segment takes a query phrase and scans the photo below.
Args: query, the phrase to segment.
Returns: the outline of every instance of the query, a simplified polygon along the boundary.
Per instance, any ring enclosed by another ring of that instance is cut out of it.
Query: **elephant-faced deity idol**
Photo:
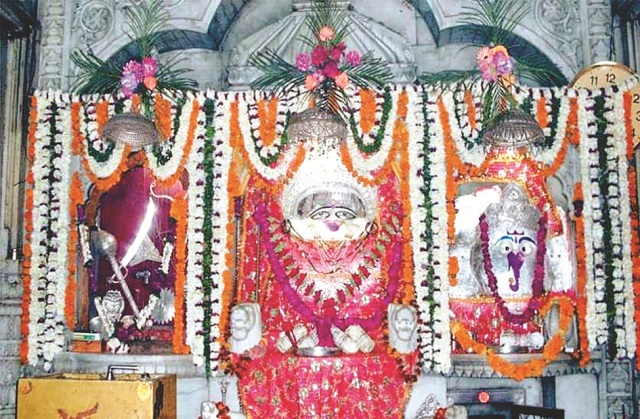
[[[240,371],[239,387],[245,408],[255,417],[291,417],[304,404],[304,414],[321,414],[322,407],[316,403],[336,388],[343,388],[335,402],[344,406],[348,397],[371,397],[351,394],[345,377],[355,373],[361,379],[384,383],[378,391],[385,396],[372,403],[381,403],[396,412],[401,412],[406,382],[398,367],[398,357],[406,357],[405,364],[415,366],[415,348],[391,356],[385,329],[388,305],[400,301],[406,284],[402,276],[402,221],[404,216],[397,179],[392,170],[387,170],[375,184],[363,184],[346,168],[341,158],[339,145],[346,137],[344,126],[321,112],[307,111],[301,125],[322,124],[321,135],[300,137],[291,130],[292,147],[304,148],[305,158],[291,178],[269,191],[259,179],[249,179],[245,195],[242,228],[242,254],[238,268],[237,301],[258,303],[261,308],[263,327],[260,357],[234,356],[232,361]],[[276,411],[260,396],[267,393],[282,400],[296,400],[296,408],[290,411],[284,402]],[[372,406],[373,411],[383,411],[381,406]]]
[[[557,306],[542,313],[541,309],[546,305],[552,292],[558,294],[571,290],[573,286],[573,259],[568,237],[568,225],[563,217],[564,231],[562,235],[551,237],[548,230],[548,212],[542,212],[529,202],[527,194],[516,182],[502,185],[479,190],[469,196],[475,204],[473,211],[483,211],[477,216],[478,222],[473,230],[459,226],[457,249],[454,254],[468,254],[468,263],[460,268],[457,285],[452,288],[452,307],[458,320],[466,324],[478,340],[506,352],[514,350],[534,351],[541,349],[545,342],[557,329]],[[572,329],[565,332],[565,337],[571,337]],[[564,210],[557,208],[559,214],[564,215]]]

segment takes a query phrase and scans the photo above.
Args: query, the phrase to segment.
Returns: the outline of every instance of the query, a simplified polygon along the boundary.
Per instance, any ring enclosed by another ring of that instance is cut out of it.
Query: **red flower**
[[[446,417],[446,410],[448,409],[440,407],[442,408],[438,408],[434,416],[434,419],[445,419]]]
[[[338,68],[337,64],[334,62],[330,62],[323,68],[323,74],[327,77],[336,79],[335,78],[340,74],[340,70]]]
[[[337,45],[336,44],[330,52],[330,58],[335,61],[339,61],[346,48],[346,46],[343,41],[338,44]]]
[[[311,60],[312,64],[317,67],[324,63],[324,62],[328,57],[328,53],[326,49],[321,45],[319,45],[312,51]]]
[[[329,300],[325,300],[324,304],[324,310],[323,310],[325,319],[326,318],[332,318],[336,316],[337,315],[337,311],[335,306],[336,302],[332,299],[327,299]]]

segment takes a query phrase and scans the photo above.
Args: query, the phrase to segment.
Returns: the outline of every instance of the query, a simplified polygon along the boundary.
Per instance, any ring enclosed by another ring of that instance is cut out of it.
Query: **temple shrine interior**
[[[476,0],[449,2],[440,0],[218,0],[78,0],[19,0],[0,3],[0,418],[178,418],[182,419],[347,418],[558,418],[579,419],[638,418],[640,414],[640,235],[638,172],[640,129],[640,0]]]

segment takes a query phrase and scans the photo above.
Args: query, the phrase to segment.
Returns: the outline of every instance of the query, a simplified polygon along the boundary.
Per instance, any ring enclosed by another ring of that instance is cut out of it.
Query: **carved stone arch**
[[[438,47],[455,44],[486,44],[490,40],[478,38],[474,25],[464,24],[450,24],[454,20],[458,20],[456,14],[449,15],[446,22],[438,22],[444,19],[435,13],[428,0],[410,0],[409,2],[424,21]],[[568,82],[566,65],[560,65],[556,62],[561,55],[553,49],[544,48],[545,51],[549,51],[555,54],[544,53],[541,49],[542,47],[529,40],[536,29],[530,31],[519,25],[518,29],[523,31],[524,36],[512,33],[509,44],[518,46],[510,48],[510,54],[517,59],[525,55],[539,57],[541,66],[552,70],[557,76],[550,80],[549,85],[563,85]],[[537,6],[532,12],[539,9]],[[549,32],[545,28],[544,32]]]

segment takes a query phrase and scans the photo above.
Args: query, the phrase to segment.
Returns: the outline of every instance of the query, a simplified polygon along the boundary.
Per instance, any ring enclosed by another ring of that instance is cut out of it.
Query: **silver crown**
[[[111,141],[128,144],[135,150],[154,143],[159,142],[161,137],[153,122],[139,114],[133,113],[117,114],[111,117],[104,127],[103,132],[103,137]]]
[[[286,219],[293,219],[299,216],[298,208],[304,199],[314,194],[321,194],[326,192],[332,198],[339,199],[365,206],[362,210],[357,212],[362,214],[367,220],[374,220],[377,198],[375,189],[359,183],[348,171],[342,163],[338,150],[329,151],[316,149],[311,149],[307,154],[305,160],[295,174],[284,188],[282,196],[282,208]]]
[[[502,194],[500,202],[489,205],[485,211],[487,222],[490,227],[494,227],[506,224],[508,228],[523,227],[533,231],[537,230],[540,216],[540,211],[534,206],[530,204],[527,196],[519,185],[514,183],[510,183],[503,187]]]
[[[492,124],[487,129],[484,133],[482,139],[484,144],[490,146],[513,148],[519,148],[536,144],[544,139],[544,133],[533,117],[519,110],[511,110],[497,116]]]
[[[300,142],[311,141],[320,145],[323,143],[327,145],[336,146],[347,138],[348,134],[348,128],[339,117],[327,110],[316,107],[293,115],[291,117],[287,133],[290,141],[294,144]]]

